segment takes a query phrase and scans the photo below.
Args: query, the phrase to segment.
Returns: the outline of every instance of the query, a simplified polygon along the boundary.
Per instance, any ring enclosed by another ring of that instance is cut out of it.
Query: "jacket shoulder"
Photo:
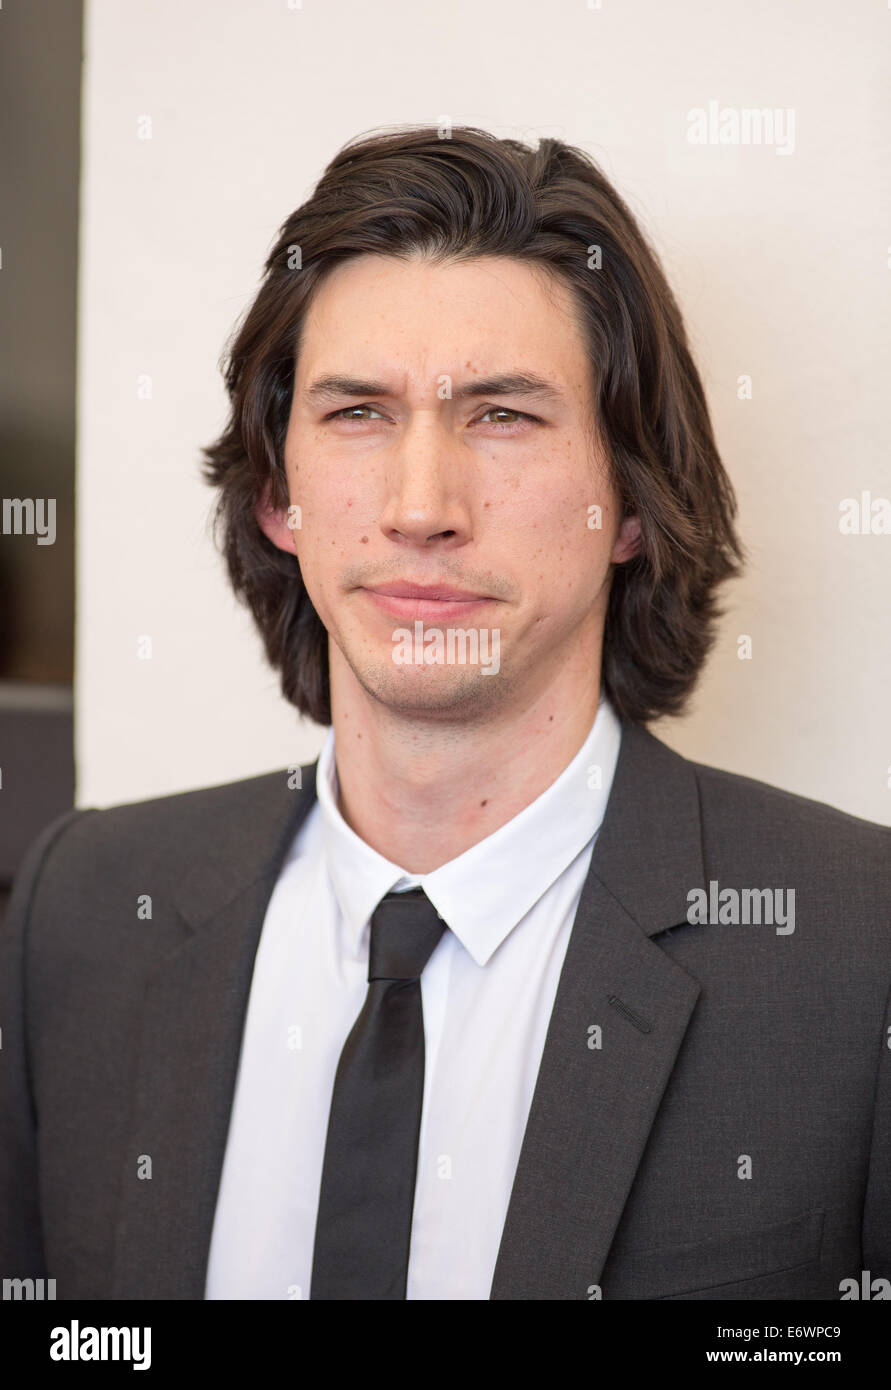
[[[709,876],[722,884],[795,888],[803,912],[809,905],[815,922],[822,919],[833,933],[840,928],[849,942],[854,935],[891,965],[891,922],[888,911],[891,900],[891,827],[863,819],[821,802],[742,775],[727,772],[702,764],[692,764],[699,792],[703,857]]]
[[[83,807],[83,814],[92,818],[95,834],[136,838],[145,833],[168,838],[173,841],[193,830],[207,832],[211,824],[223,824],[233,820],[244,821],[287,803],[294,776],[292,769],[281,769],[228,782],[209,785],[156,797],[114,804],[103,808]],[[308,780],[313,782],[315,763],[301,766],[298,785],[306,788]]]
[[[738,835],[745,836],[747,832],[757,833],[759,839],[769,834],[778,836],[789,845],[798,841],[816,846],[827,841],[837,846],[848,846],[860,853],[879,855],[891,868],[891,827],[856,816],[826,803],[789,791],[759,780],[688,760],[698,783],[704,823],[735,828]]]
[[[299,779],[292,768],[108,807],[75,808],[52,821],[32,843],[18,872],[7,911],[25,911],[43,901],[75,900],[88,891],[94,896],[134,870],[172,885],[191,872],[196,859],[222,866],[235,855],[248,867],[274,851],[283,834],[294,822],[295,796],[314,795],[315,763],[301,766]]]

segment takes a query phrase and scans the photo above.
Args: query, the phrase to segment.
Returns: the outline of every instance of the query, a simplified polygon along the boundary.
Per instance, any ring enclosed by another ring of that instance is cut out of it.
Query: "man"
[[[288,700],[330,730],[317,765],[133,805],[69,813],[46,830],[21,871],[2,936],[2,1276],[56,1278],[58,1298],[569,1299],[839,1299],[850,1281],[891,1279],[890,832],[827,807],[681,758],[645,730],[648,720],[683,709],[713,637],[716,586],[740,567],[732,500],[675,300],[626,206],[586,156],[551,139],[534,151],[474,129],[375,135],[343,149],[280,233],[261,288],[230,350],[230,424],[207,453],[233,586],[250,606]]]

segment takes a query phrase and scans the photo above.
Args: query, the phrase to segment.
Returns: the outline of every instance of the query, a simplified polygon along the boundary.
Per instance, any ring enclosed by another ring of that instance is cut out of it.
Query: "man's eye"
[[[479,421],[484,421],[486,416],[491,414],[510,415],[515,419],[511,421],[492,421],[496,428],[511,429],[517,421],[525,421],[538,422],[538,417],[506,407],[489,407]]]
[[[341,418],[346,419],[355,419],[359,422],[362,422],[362,417],[357,417],[356,412],[363,411],[372,411],[379,415],[381,413],[369,405],[358,405],[356,406],[343,408],[326,416],[326,420]]]

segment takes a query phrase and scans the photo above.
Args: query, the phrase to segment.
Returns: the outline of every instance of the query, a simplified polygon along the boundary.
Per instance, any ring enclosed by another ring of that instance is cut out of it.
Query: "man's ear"
[[[625,518],[622,523],[614,545],[611,557],[612,563],[621,563],[631,558],[639,552],[642,542],[639,519],[635,514]]]
[[[271,504],[271,484],[267,482],[261,496],[255,505],[254,512],[256,521],[269,540],[278,548],[291,554],[296,554],[295,530],[288,524],[289,518],[288,508],[276,509]]]

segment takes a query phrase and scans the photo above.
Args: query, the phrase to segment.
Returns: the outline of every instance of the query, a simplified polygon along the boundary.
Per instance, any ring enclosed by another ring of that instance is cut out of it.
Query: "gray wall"
[[[0,13],[0,248],[0,498],[55,499],[55,542],[39,546],[35,535],[9,533],[0,520],[0,901],[26,843],[46,821],[73,802],[71,690],[73,670],[74,550],[75,343],[77,287],[82,6],[79,0],[6,0]]]

